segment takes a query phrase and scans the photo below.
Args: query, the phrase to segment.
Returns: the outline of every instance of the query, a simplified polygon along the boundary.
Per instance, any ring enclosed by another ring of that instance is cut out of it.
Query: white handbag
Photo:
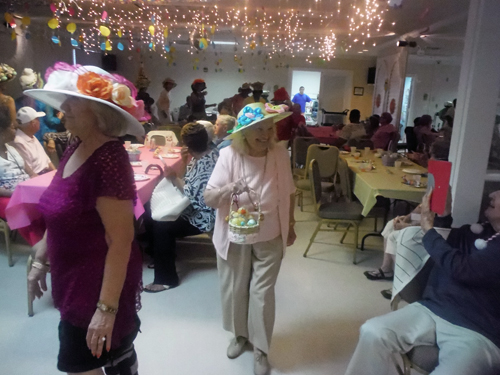
[[[190,204],[190,200],[169,180],[167,178],[163,178],[154,189],[150,202],[152,218],[156,221],[175,221]]]

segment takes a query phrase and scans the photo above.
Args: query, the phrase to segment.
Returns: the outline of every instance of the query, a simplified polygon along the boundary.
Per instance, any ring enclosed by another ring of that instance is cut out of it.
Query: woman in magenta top
[[[137,359],[133,344],[141,323],[136,314],[140,306],[142,267],[141,253],[134,241],[133,209],[136,199],[135,184],[127,153],[117,138],[125,134],[142,135],[143,129],[139,122],[125,110],[127,104],[140,105],[126,97],[132,94],[125,80],[94,67],[71,67],[60,64],[53,69],[43,90],[29,90],[24,93],[63,111],[66,118],[66,126],[79,140],[66,150],[54,179],[39,201],[47,227],[44,239],[35,245],[36,255],[28,279],[31,298],[40,297],[46,289],[45,277],[50,265],[54,304],[61,314],[59,329],[60,349],[58,359],[58,370],[69,373],[103,374],[103,366],[108,374],[137,374]]]

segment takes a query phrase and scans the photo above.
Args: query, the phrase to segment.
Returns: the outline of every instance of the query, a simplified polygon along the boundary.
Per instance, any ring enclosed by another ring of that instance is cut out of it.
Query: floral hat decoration
[[[122,76],[115,74],[111,74],[100,68],[93,66],[70,65],[59,61],[51,68],[47,69],[45,76],[46,83],[43,89],[32,89],[24,91],[24,94],[42,102],[62,112],[61,106],[68,97],[77,97],[99,102],[114,108],[122,118],[122,129],[119,136],[127,135],[144,136],[144,129],[139,120],[144,117],[144,104],[142,100],[135,100],[137,91],[133,84]]]
[[[12,80],[17,76],[17,72],[11,67],[7,64],[1,63],[0,66],[0,83],[4,83]]]
[[[237,125],[231,130],[227,132],[230,133],[229,138],[234,134],[240,131],[256,124],[262,121],[272,118],[274,122],[280,121],[284,118],[289,116],[292,112],[286,112],[289,106],[283,105],[279,105],[275,106],[261,103],[253,103],[244,107],[239,113],[237,119]]]

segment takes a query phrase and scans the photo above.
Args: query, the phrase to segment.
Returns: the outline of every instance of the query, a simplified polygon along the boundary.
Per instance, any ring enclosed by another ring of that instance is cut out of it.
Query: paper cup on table
[[[366,157],[370,156],[371,151],[370,147],[365,147],[364,150],[364,156]]]
[[[413,177],[413,181],[414,180],[416,185],[420,185],[421,179],[421,175],[414,175]]]
[[[125,141],[124,144],[126,149],[130,149],[131,145],[131,141]]]
[[[355,159],[360,159],[358,158],[362,155],[361,154],[360,152],[355,152],[353,155]]]
[[[352,147],[350,148],[351,154],[352,155],[354,156],[356,152],[356,147]]]
[[[394,166],[397,168],[401,168],[402,164],[402,162],[400,161],[395,161]]]

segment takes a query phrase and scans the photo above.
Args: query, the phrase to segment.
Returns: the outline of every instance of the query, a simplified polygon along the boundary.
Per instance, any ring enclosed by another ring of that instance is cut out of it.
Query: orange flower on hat
[[[87,72],[78,76],[77,87],[79,92],[86,95],[105,100],[110,100],[112,92],[113,86],[112,82],[98,74],[93,72]]]

